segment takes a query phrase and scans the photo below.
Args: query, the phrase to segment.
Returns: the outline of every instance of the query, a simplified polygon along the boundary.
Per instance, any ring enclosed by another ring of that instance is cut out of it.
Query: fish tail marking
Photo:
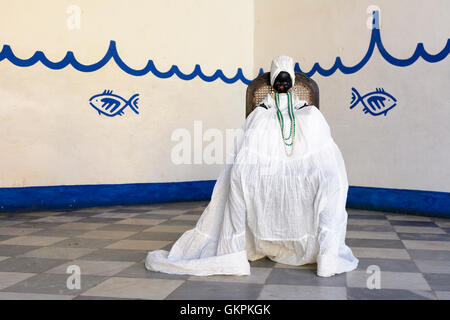
[[[133,111],[137,114],[139,114],[139,113],[137,109],[139,108],[137,104],[138,104],[139,96],[139,94],[134,94],[129,100],[127,104],[128,104]]]
[[[353,109],[361,100],[362,99],[361,96],[357,90],[353,87],[352,88],[352,93],[350,109]]]

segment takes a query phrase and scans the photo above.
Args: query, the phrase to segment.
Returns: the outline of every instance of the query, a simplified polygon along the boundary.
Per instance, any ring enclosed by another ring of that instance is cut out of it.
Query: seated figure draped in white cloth
[[[319,109],[296,97],[291,89],[295,81],[294,64],[292,58],[280,55],[273,60],[270,73],[271,83],[275,90],[275,100],[269,94],[247,117],[242,138],[235,148],[234,152],[227,155],[227,160],[214,187],[211,199],[194,228],[183,233],[169,250],[156,250],[148,253],[145,264],[147,269],[172,274],[187,274],[200,276],[217,275],[251,275],[249,262],[266,257],[276,262],[295,266],[317,263],[317,275],[325,277],[354,270],[359,262],[345,242],[347,221],[346,202],[348,187],[347,175],[342,154],[332,138],[328,124]]]

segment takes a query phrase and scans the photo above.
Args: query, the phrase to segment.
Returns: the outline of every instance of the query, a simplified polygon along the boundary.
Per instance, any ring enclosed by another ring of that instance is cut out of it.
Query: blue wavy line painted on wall
[[[356,106],[361,103],[365,107],[361,110],[366,114],[368,113],[374,116],[378,116],[383,114],[386,116],[388,111],[395,107],[397,104],[397,99],[390,94],[386,92],[383,88],[378,88],[374,91],[361,96],[359,92],[354,88],[352,88],[352,95],[350,109],[352,109]]]
[[[103,93],[95,95],[90,98],[89,102],[92,107],[98,111],[99,115],[103,114],[107,116],[112,117],[119,115],[122,116],[125,108],[129,107],[137,114],[139,114],[137,105],[139,98],[139,94],[135,94],[128,100],[126,100],[120,96],[112,93],[112,90],[105,90]]]
[[[7,59],[13,64],[20,67],[28,67],[40,62],[47,67],[54,70],[62,69],[69,65],[81,72],[91,72],[96,71],[103,67],[112,59],[125,72],[134,76],[142,76],[152,72],[156,77],[163,78],[168,78],[176,75],[183,80],[191,80],[197,76],[207,82],[212,82],[220,78],[223,82],[231,84],[239,80],[246,84],[250,83],[251,79],[248,79],[243,75],[242,68],[238,68],[235,76],[231,78],[225,76],[221,69],[217,69],[213,75],[208,76],[203,73],[199,64],[196,64],[194,70],[189,74],[183,74],[175,64],[167,72],[160,72],[155,66],[153,61],[149,59],[144,69],[134,69],[128,66],[120,57],[118,53],[115,41],[111,40],[109,47],[104,57],[96,63],[88,65],[83,64],[77,61],[72,51],[68,51],[63,59],[58,62],[53,62],[47,59],[45,55],[42,51],[36,51],[30,59],[22,59],[15,56],[9,45],[4,45],[0,54],[0,61]],[[350,74],[355,73],[362,69],[370,59],[376,47],[377,47],[381,55],[386,61],[392,65],[400,67],[406,67],[416,62],[420,57],[424,60],[430,63],[435,63],[444,60],[450,52],[450,39],[448,39],[444,48],[437,54],[429,54],[425,49],[423,43],[418,43],[412,56],[405,59],[396,58],[389,54],[382,42],[379,28],[373,27],[368,49],[361,61],[353,66],[345,66],[340,57],[336,57],[334,64],[328,69],[322,68],[318,62],[314,63],[310,71],[302,71],[298,63],[295,64],[295,71],[303,73],[310,77],[317,73],[322,76],[326,77],[330,76],[339,70],[344,74]],[[261,67],[259,74],[265,73]],[[374,17],[378,13],[374,12]]]

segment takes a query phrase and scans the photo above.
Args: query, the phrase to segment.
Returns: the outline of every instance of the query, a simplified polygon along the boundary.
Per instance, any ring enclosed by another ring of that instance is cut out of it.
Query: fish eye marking
[[[118,115],[122,116],[125,108],[129,107],[137,114],[139,114],[138,110],[138,106],[139,94],[132,95],[130,99],[126,100],[119,95],[113,94],[113,90],[104,90],[103,93],[92,96],[89,101],[90,105],[99,113],[99,115],[103,114],[107,116],[112,117]]]
[[[369,113],[373,116],[378,116],[383,114],[386,116],[388,111],[394,108],[397,104],[397,99],[389,93],[382,88],[376,88],[376,90],[362,96],[353,86],[352,91],[350,110],[359,104],[362,104],[363,108],[362,110],[365,114]]]

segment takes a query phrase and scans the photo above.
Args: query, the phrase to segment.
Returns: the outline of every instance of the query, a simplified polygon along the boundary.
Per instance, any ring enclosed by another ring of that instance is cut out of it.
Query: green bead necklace
[[[277,110],[277,116],[280,126],[282,136],[286,155],[291,156],[293,153],[294,146],[295,128],[295,119],[292,102],[292,94],[291,92],[287,92],[288,108],[288,112],[290,120],[291,125],[290,128],[290,132],[288,137],[284,137],[284,119],[282,114],[279,108],[280,103],[279,100],[279,93],[275,91],[275,102]],[[286,146],[292,146],[292,149],[290,154],[289,155],[286,149]],[[290,139],[293,141],[289,142],[286,142]]]

